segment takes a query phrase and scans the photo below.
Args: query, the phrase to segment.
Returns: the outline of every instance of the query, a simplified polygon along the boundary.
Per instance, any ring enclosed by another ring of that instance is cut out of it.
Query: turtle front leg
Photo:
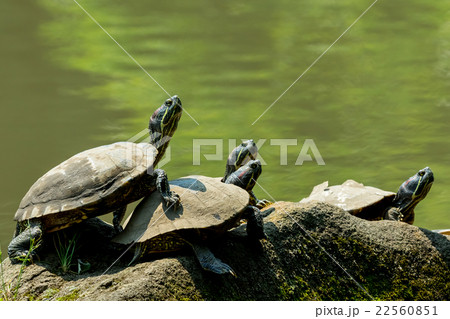
[[[32,262],[37,256],[35,249],[40,245],[38,242],[42,237],[43,232],[42,227],[40,223],[34,223],[30,225],[30,226],[13,238],[8,247],[8,255],[10,259],[11,263],[15,264],[24,262],[24,258],[28,258]],[[32,249],[30,252],[30,247]]]
[[[264,225],[263,218],[260,211],[257,207],[249,205],[245,209],[243,214],[243,218],[247,220],[247,233],[250,238],[257,240],[262,239],[266,239],[267,237],[264,231]]]
[[[403,217],[404,217],[399,208],[393,207],[392,207],[386,211],[384,215],[383,219],[388,220],[398,221],[402,221]]]
[[[118,209],[113,212],[113,225],[116,233],[121,233],[119,232],[123,231],[123,226],[122,228],[121,223],[123,219],[126,212],[126,206],[124,206]]]
[[[261,209],[272,204],[274,204],[273,203],[265,199],[259,201],[253,192],[254,191],[249,191],[250,199],[250,204],[255,206],[260,209]]]
[[[170,186],[168,180],[167,175],[165,171],[161,169],[155,169],[153,173],[154,178],[155,176],[157,190],[159,191],[166,203],[169,208],[173,206],[175,211],[178,207],[180,202],[180,198],[179,195],[174,192],[170,190]]]
[[[199,243],[195,243],[189,242],[189,243],[193,249],[196,256],[201,266],[204,270],[213,272],[217,274],[225,274],[229,273],[236,277],[236,275],[232,268],[228,265],[224,263],[219,259],[215,257],[213,253],[209,249],[209,248]]]

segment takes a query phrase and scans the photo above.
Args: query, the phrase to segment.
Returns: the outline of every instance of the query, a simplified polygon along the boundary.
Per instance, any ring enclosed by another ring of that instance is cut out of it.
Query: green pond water
[[[309,194],[313,186],[326,180],[334,185],[351,178],[366,184],[393,191],[407,178],[427,165],[435,172],[435,182],[427,198],[416,209],[416,225],[430,229],[449,228],[450,188],[450,5],[448,1],[380,0],[281,98],[255,123],[260,116],[371,4],[372,0],[314,0],[142,1],[78,1],[170,94],[178,94],[182,100],[185,111],[171,145],[170,160],[164,167],[171,178],[194,174],[222,176],[230,142],[242,139],[266,140],[259,152],[266,163],[259,183],[276,200],[298,201]],[[3,1],[0,5],[0,93],[2,150],[0,160],[2,179],[0,185],[0,247],[5,251],[14,230],[13,216],[22,198],[32,184],[49,169],[78,152],[97,146],[131,138],[147,127],[148,118],[167,97],[166,93],[147,75],[72,1],[41,0]],[[206,160],[204,155],[216,153],[215,146],[201,147],[200,165],[193,165],[193,144],[200,139],[223,140],[218,160]],[[312,160],[295,165],[305,140],[313,140],[326,165],[319,165],[311,149]],[[288,139],[286,161],[281,161],[280,139]],[[270,198],[261,188],[255,187],[256,196]]]

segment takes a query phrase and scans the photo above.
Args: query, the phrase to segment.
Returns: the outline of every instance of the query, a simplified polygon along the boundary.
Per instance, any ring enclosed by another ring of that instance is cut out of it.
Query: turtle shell
[[[347,180],[342,185],[328,186],[328,181],[315,186],[309,197],[302,199],[299,203],[307,203],[313,201],[325,202],[341,208],[350,213],[359,217],[371,220],[379,219],[392,202],[395,196],[395,193],[386,191],[376,188],[370,186],[366,186],[353,180]]]
[[[35,182],[22,200],[15,216],[15,220],[19,222],[39,218],[47,232],[53,231],[67,227],[74,223],[80,222],[84,219],[108,213],[144,196],[149,192],[143,193],[142,181],[146,178],[148,169],[152,167],[157,151],[153,145],[145,143],[120,142],[87,150],[75,155],[52,169]]]
[[[443,235],[445,235],[450,236],[450,229],[439,229],[438,230],[434,230],[432,231]]]
[[[148,244],[153,243],[151,251],[168,251],[173,249],[166,243],[173,238],[183,237],[194,232],[201,235],[203,239],[209,238],[223,233],[237,225],[240,219],[242,212],[249,202],[249,193],[236,185],[222,183],[220,178],[214,178],[202,176],[187,176],[170,182],[170,189],[180,195],[180,206],[175,210],[167,207],[160,194],[154,193],[144,198],[139,204],[127,220],[123,231],[114,238],[113,242],[126,245],[135,242]]]

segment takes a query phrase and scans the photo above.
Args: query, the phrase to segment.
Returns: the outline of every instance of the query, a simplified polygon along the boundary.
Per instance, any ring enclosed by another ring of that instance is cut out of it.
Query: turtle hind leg
[[[249,205],[245,210],[243,214],[243,218],[247,220],[247,233],[250,238],[258,240],[259,239],[267,239],[267,237],[264,231],[264,225],[263,218],[260,211],[257,207]]]
[[[236,275],[232,268],[228,265],[224,263],[219,259],[215,257],[211,251],[205,246],[201,244],[195,243],[190,242],[191,247],[192,247],[197,258],[200,264],[204,270],[213,272],[217,274],[225,274],[229,273],[236,277]]]
[[[37,256],[35,249],[40,245],[38,241],[40,241],[43,233],[41,224],[35,223],[37,224],[32,225],[16,236],[12,240],[8,247],[8,255],[10,259],[13,264],[17,263],[21,263],[28,260],[28,261],[32,262]]]

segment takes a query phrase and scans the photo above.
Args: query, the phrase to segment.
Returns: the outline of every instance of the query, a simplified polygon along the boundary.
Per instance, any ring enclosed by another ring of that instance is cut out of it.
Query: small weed
[[[65,234],[63,240],[58,232],[56,234],[53,238],[54,244],[60,263],[61,268],[64,273],[68,272],[73,264],[72,265],[72,260],[76,249],[76,245],[79,238],[79,234],[75,233],[72,238],[68,240]]]

